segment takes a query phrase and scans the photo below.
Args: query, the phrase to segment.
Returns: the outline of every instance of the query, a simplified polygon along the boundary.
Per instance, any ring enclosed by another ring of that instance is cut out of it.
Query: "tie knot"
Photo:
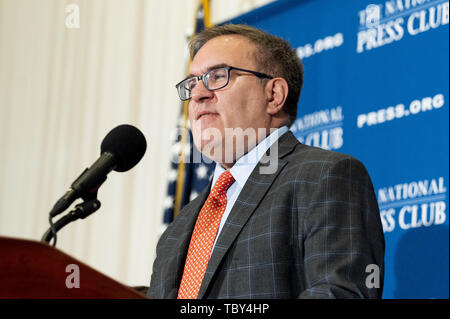
[[[226,171],[220,175],[213,188],[211,192],[212,196],[217,196],[225,194],[229,187],[233,184],[235,180],[231,173],[228,171]]]

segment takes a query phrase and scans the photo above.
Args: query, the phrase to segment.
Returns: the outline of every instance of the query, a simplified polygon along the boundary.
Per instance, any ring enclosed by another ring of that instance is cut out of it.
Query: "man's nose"
[[[201,79],[193,89],[191,93],[191,99],[192,99],[196,102],[200,102],[204,100],[212,98],[214,96],[214,92],[207,89],[204,84],[202,80]]]

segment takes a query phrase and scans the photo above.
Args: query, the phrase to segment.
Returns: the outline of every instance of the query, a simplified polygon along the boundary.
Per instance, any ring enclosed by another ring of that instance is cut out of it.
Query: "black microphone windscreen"
[[[135,166],[140,161],[144,154],[147,146],[145,137],[141,131],[132,125],[124,124],[116,127],[107,134],[101,144],[101,154],[108,152],[114,154],[117,162],[114,170],[118,172],[123,172],[128,170]]]

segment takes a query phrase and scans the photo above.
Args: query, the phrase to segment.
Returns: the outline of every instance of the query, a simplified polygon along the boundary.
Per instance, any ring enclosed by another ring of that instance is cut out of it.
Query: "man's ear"
[[[288,94],[288,86],[287,81],[283,78],[278,77],[270,80],[266,85],[266,94],[268,103],[267,108],[267,113],[273,116],[277,115],[281,110],[287,98]]]

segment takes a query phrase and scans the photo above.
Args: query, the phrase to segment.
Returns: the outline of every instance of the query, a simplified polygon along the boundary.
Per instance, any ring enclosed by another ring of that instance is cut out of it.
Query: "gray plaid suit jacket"
[[[206,273],[197,298],[381,298],[384,273],[384,237],[376,198],[370,178],[362,163],[350,156],[303,145],[289,131],[278,139],[278,165],[274,174],[261,174],[259,168],[262,164],[258,163],[241,192],[230,213],[219,236],[207,267]],[[210,185],[199,196],[184,207],[178,216],[168,227],[159,240],[148,294],[149,298],[176,298],[182,275],[192,232],[199,212],[208,195]],[[377,273],[367,272],[369,264],[372,269],[379,269],[379,279],[368,278]]]

